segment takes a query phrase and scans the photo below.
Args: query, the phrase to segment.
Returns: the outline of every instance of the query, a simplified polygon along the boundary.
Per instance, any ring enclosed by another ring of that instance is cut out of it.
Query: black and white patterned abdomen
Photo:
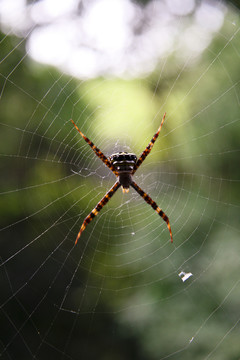
[[[135,154],[131,153],[124,152],[120,152],[118,153],[112,154],[109,158],[114,168],[118,173],[125,172],[132,172],[137,161],[137,157]]]

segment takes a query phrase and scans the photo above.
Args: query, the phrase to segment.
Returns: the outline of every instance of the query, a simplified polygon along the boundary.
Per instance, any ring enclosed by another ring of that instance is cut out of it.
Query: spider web
[[[10,11],[2,0],[1,75],[1,230],[0,272],[1,276],[0,317],[0,354],[3,359],[186,359],[240,359],[239,340],[240,309],[239,246],[239,57],[240,32],[238,10],[221,2],[212,3],[187,1],[179,7],[177,2],[148,2],[132,3],[126,20],[130,21],[137,12],[132,45],[122,51],[116,44],[110,55],[106,50],[107,33],[92,43],[91,32],[82,39],[87,55],[76,41],[76,29],[71,29],[73,48],[62,38],[64,54],[50,48],[36,54],[37,41],[47,29],[58,24],[61,37],[66,32],[60,21],[67,22],[70,10],[49,2],[42,21],[40,15],[45,1],[28,3],[16,2]],[[69,121],[71,117],[87,137],[108,156],[117,151],[142,152],[159,126],[165,110],[167,115],[160,134],[150,154],[134,175],[135,182],[151,196],[169,217],[175,241],[171,244],[167,225],[132,188],[124,195],[120,189],[84,231],[76,247],[74,243],[83,220],[115,182],[115,176],[96,156]],[[105,2],[110,10],[110,1],[72,2],[71,14],[84,32],[84,15],[91,24],[90,5],[98,4],[97,15]],[[197,27],[200,14],[204,12],[205,26]],[[75,61],[85,58],[89,60],[77,66]],[[164,22],[164,28],[159,28],[159,18]],[[131,3],[123,1],[124,7]]]

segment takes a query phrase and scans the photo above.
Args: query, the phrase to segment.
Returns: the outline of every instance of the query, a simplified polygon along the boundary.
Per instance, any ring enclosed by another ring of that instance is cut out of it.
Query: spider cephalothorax
[[[118,176],[119,182],[122,187],[123,192],[128,192],[132,181],[132,175],[137,161],[137,157],[135,154],[131,153],[124,152],[120,152],[118,153],[112,154],[109,158],[111,163],[116,171]]]
[[[95,153],[104,163],[118,178],[118,179],[112,187],[100,201],[96,206],[85,219],[81,227],[76,239],[75,244],[76,244],[83,231],[86,227],[98,213],[102,208],[110,199],[118,189],[121,185],[123,192],[128,192],[130,186],[134,188],[138,193],[162,218],[167,224],[171,238],[171,242],[173,242],[172,233],[169,220],[167,216],[157,204],[140,187],[134,182],[132,178],[135,172],[142,163],[146,157],[150,152],[158,136],[162,127],[166,114],[166,112],[162,119],[160,126],[150,142],[146,148],[142,153],[138,159],[136,155],[132,153],[120,152],[113,154],[108,158],[82,133],[75,123],[71,119],[71,121],[77,130],[83,138],[89,145]]]

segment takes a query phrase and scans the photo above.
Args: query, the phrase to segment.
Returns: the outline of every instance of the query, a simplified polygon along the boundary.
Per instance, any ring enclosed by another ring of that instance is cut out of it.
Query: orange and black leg
[[[170,234],[171,240],[171,242],[173,242],[172,231],[171,229],[169,220],[167,216],[162,210],[162,209],[158,207],[158,206],[144,191],[134,182],[132,182],[131,185],[138,193],[148,204],[152,206],[152,207],[162,218],[167,224],[168,229]]]
[[[83,138],[89,145],[95,153],[104,163],[107,166],[113,171],[116,176],[117,174],[113,166],[107,157],[102,153],[100,149],[99,149],[94,145],[92,141],[91,141],[82,133],[78,127],[74,122],[72,119],[70,120],[76,129],[80,134]]]
[[[113,186],[100,201],[97,205],[85,219],[81,227],[76,239],[75,244],[76,245],[82,233],[86,227],[93,219],[103,207],[110,199],[118,189],[121,186],[119,182],[117,181]]]
[[[135,166],[134,169],[133,173],[135,173],[135,172],[142,163],[147,156],[150,152],[156,140],[157,139],[162,127],[163,123],[165,119],[166,114],[165,112],[161,122],[160,126],[150,142],[146,148],[142,153],[137,161]]]

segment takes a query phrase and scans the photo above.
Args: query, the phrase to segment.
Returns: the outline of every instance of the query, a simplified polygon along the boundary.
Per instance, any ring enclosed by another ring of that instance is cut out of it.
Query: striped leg
[[[113,166],[106,156],[101,152],[101,150],[96,147],[80,130],[77,126],[72,119],[70,120],[76,129],[80,134],[83,138],[89,145],[95,153],[104,163],[107,166],[113,171],[116,176],[118,174],[115,171]]]
[[[165,112],[162,119],[160,126],[150,142],[146,148],[142,153],[139,158],[135,166],[133,173],[135,173],[135,172],[142,163],[147,156],[150,152],[156,140],[157,139],[162,127],[164,120],[165,120],[166,112]]]
[[[81,227],[76,239],[75,244],[76,245],[82,233],[86,227],[93,219],[103,207],[110,199],[121,185],[119,185],[121,184],[117,181],[113,186],[100,201],[97,205],[85,219]]]
[[[139,195],[143,197],[143,198],[148,204],[152,206],[152,207],[162,218],[167,224],[168,229],[170,234],[171,240],[171,242],[173,242],[172,231],[171,229],[169,220],[167,216],[150,197],[134,182],[132,182],[131,185],[138,193]]]

